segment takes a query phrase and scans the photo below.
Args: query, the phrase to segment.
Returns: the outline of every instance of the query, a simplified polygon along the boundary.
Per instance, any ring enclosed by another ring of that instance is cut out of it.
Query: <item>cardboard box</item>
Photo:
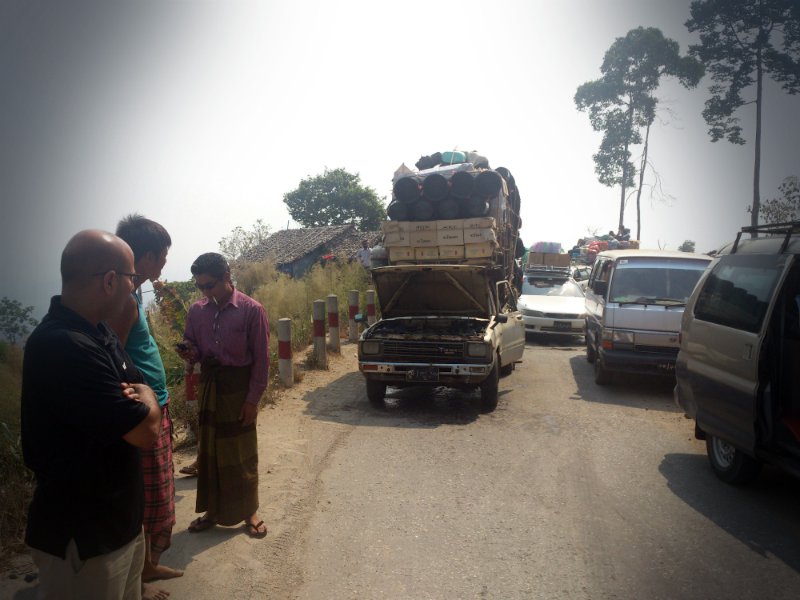
[[[426,231],[410,232],[408,233],[410,244],[413,248],[422,247],[429,247],[438,246],[437,233],[434,229],[430,231]]]
[[[484,242],[496,242],[496,232],[492,229],[482,229],[468,228],[463,231],[464,235],[463,240],[465,244],[479,243]]]
[[[414,248],[410,247],[388,247],[389,259],[390,262],[401,261],[405,260],[406,261],[414,259]]]
[[[464,248],[465,250],[465,258],[469,259],[474,258],[485,258],[492,257],[496,244],[487,240],[486,242],[465,244]]]
[[[464,230],[454,230],[444,229],[437,231],[437,242],[439,246],[464,245]]]
[[[414,249],[414,255],[416,260],[434,260],[439,258],[438,246],[433,247],[420,247]]]
[[[539,252],[529,252],[527,260],[527,264],[532,266],[535,265],[544,265],[544,254]]]
[[[406,247],[410,246],[409,233],[402,231],[390,233],[384,234],[384,247],[388,248],[397,247]]]
[[[407,223],[409,233],[419,232],[417,233],[426,232],[435,232],[437,229],[437,221],[413,221]]]
[[[492,217],[479,217],[477,218],[471,218],[463,220],[463,227],[466,231],[466,229],[492,229],[496,228],[496,220]]]
[[[436,221],[437,230],[451,230],[456,231],[463,230],[464,219],[450,219],[448,220],[440,220]]]
[[[544,264],[547,266],[561,267],[562,268],[569,267],[570,263],[570,258],[569,254],[565,254],[546,253],[544,256]]]
[[[463,244],[461,245],[452,245],[440,246],[438,247],[439,255],[439,259],[463,259],[465,254],[465,249]]]
[[[408,221],[385,221],[381,223],[381,228],[384,234],[393,233],[404,231],[408,231]]]

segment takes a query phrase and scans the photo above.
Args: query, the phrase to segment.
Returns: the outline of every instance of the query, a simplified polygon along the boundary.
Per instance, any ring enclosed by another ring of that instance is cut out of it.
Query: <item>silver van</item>
[[[800,229],[800,221],[790,223],[743,228],[736,241],[721,249],[689,301],[683,317],[680,350],[676,366],[675,401],[694,420],[696,438],[706,440],[709,463],[719,478],[730,483],[744,483],[757,475],[763,462],[777,464],[800,477]],[[763,236],[755,239],[741,239],[742,234],[753,232]]]
[[[598,253],[589,279],[586,292],[586,354],[588,362],[594,364],[595,381],[599,386],[611,383],[614,372],[630,372],[673,376],[678,349],[678,338],[683,310],[697,282],[712,259],[708,256],[689,253],[657,250],[617,250]]]

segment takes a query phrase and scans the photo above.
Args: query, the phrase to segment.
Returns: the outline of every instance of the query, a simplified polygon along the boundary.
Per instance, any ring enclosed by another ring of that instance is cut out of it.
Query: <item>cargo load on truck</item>
[[[512,278],[520,225],[520,195],[510,171],[504,168],[490,169],[486,158],[474,153],[450,152],[421,158],[417,164],[423,166],[435,163],[432,167],[414,170],[402,165],[394,174],[392,200],[387,209],[389,220],[382,224],[388,265],[417,264],[474,264],[500,268],[504,277]],[[442,164],[442,157],[455,161],[472,159],[477,162],[458,162],[454,164]]]

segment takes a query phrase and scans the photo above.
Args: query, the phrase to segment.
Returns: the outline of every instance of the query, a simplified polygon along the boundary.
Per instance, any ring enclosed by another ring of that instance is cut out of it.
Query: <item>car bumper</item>
[[[389,384],[419,384],[453,386],[469,386],[478,385],[486,379],[491,371],[493,364],[433,363],[386,363],[371,361],[359,361],[359,370],[368,379]]]
[[[558,319],[534,317],[523,316],[523,321],[526,333],[573,335],[584,335],[584,330],[585,322],[583,318],[569,319]]]
[[[662,353],[652,352],[639,352],[631,350],[608,350],[600,348],[600,359],[604,368],[609,371],[649,374],[667,376],[674,376],[675,370],[676,354],[669,352]]]

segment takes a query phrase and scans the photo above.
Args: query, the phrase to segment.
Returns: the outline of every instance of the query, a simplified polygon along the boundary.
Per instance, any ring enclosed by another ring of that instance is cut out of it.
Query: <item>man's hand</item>
[[[243,427],[246,427],[256,422],[258,411],[258,407],[257,405],[245,402],[242,406],[240,413],[239,419]]]
[[[188,340],[184,339],[181,343],[176,344],[175,349],[179,356],[185,361],[191,364],[197,362],[199,358],[199,354],[192,344]]]

